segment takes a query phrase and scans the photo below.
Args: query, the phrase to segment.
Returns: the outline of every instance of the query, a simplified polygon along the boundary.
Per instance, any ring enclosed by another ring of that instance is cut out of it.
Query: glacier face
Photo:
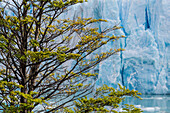
[[[170,0],[88,0],[88,2],[86,3],[76,5],[64,15],[73,19],[76,16],[80,16],[85,18],[88,17],[107,19],[109,23],[98,23],[93,26],[98,27],[100,31],[105,28],[115,26],[113,25],[118,24],[124,28],[117,31],[115,31],[110,34],[121,35],[125,35],[128,37],[115,42],[109,42],[106,46],[102,47],[100,51],[103,51],[112,48],[125,48],[126,50],[125,52],[121,52],[119,55],[115,55],[106,60],[99,64],[97,68],[99,71],[99,75],[96,84],[98,87],[102,84],[106,84],[110,86],[116,87],[116,84],[119,83],[125,86],[130,89],[134,89],[138,90],[143,93],[148,94],[170,94],[170,36],[169,38],[170,31],[168,27],[170,26]]]

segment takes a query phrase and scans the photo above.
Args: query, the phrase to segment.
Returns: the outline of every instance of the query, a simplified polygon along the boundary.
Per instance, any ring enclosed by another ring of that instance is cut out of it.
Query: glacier
[[[99,64],[94,70],[94,71],[99,73],[96,83],[96,86],[101,86],[103,83],[116,88],[118,83],[123,85],[130,89],[135,89],[144,94],[170,94],[170,38],[169,36],[170,32],[169,28],[170,24],[170,0],[87,0],[89,1],[81,4],[77,4],[69,8],[67,12],[63,14],[61,18],[68,18],[73,19],[79,16],[85,18],[92,17],[96,19],[105,19],[109,21],[106,23],[97,23],[92,27],[97,27],[101,31],[106,28],[112,27],[115,25],[119,25],[123,27],[121,30],[114,31],[109,34],[121,35],[125,35],[126,37],[115,42],[111,42],[101,48],[99,51],[105,51],[111,48],[123,48],[127,51],[121,52],[117,55],[114,55]],[[73,44],[77,42],[72,42]]]
[[[101,86],[101,84],[106,84],[113,87],[116,87],[118,82],[123,85],[130,89],[135,89],[144,94],[170,94],[170,38],[169,36],[170,32],[169,28],[170,24],[170,0],[88,0],[88,2],[82,4],[78,4],[72,7],[67,11],[63,17],[75,18],[76,16],[80,16],[84,18],[91,17],[97,19],[101,18],[109,21],[106,23],[98,23],[92,26],[98,27],[100,32],[104,28],[112,27],[117,24],[123,27],[123,29],[111,32],[111,34],[120,35],[124,35],[127,37],[116,42],[111,42],[106,45],[99,50],[101,51],[109,50],[111,48],[123,48],[127,51],[122,52],[118,55],[114,55],[106,60],[102,62],[97,66],[95,70],[99,73],[96,83],[97,86]]]

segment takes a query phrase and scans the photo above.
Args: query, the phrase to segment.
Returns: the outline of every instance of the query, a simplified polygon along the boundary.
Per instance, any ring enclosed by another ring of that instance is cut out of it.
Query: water
[[[124,105],[125,103],[134,105],[139,108],[141,108],[144,112],[142,113],[170,113],[170,95],[143,95],[141,96],[143,100],[135,99],[131,97],[127,97],[125,101],[123,103]]]
[[[142,113],[170,113],[170,95],[143,95],[140,97],[144,100],[137,99],[130,97],[126,97],[125,102],[124,100],[122,104],[136,105],[135,106],[135,107],[140,108],[145,112]],[[35,108],[35,112],[37,110],[44,109],[40,106],[39,106]],[[120,108],[118,109],[114,109],[120,112],[120,111],[124,111]],[[108,108],[109,110],[109,107]]]

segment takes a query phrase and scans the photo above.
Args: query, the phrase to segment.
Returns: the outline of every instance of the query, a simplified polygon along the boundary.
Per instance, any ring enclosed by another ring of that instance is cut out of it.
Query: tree
[[[123,50],[121,48],[100,53],[89,60],[85,60],[87,56],[89,56],[108,42],[117,40],[125,36],[108,36],[107,33],[114,30],[120,29],[122,27],[116,26],[104,30],[99,33],[97,28],[90,28],[89,25],[98,22],[108,22],[102,19],[82,18],[78,18],[74,20],[68,19],[58,19],[63,13],[67,11],[68,7],[79,3],[83,3],[85,0],[10,0],[0,0],[0,14],[0,64],[1,68],[0,75],[0,109],[4,112],[15,112],[28,113],[34,111],[50,112],[60,110],[65,107],[68,107],[72,105],[73,101],[92,93],[94,82],[87,83],[92,77],[97,75],[94,73],[89,73],[89,70],[105,59],[118,52]],[[75,35],[77,42],[75,45],[70,45],[70,41],[75,40]],[[41,108],[37,109],[35,108],[41,104]]]

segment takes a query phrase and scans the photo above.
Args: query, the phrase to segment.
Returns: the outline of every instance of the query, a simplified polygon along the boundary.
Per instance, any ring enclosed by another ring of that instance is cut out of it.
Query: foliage
[[[141,99],[138,95],[140,95],[142,94],[137,92],[139,91],[130,90],[125,88],[126,87],[121,87],[120,83],[119,86],[119,91],[118,89],[116,90],[113,88],[106,85],[103,86],[99,88],[97,88],[93,96],[88,99],[87,96],[83,97],[84,98],[79,98],[78,101],[75,101],[75,105],[74,109],[70,109],[66,108],[65,111],[67,113],[89,113],[95,111],[101,113],[107,113],[109,112],[118,113],[117,111],[118,107],[119,109],[120,107],[121,102],[125,100],[125,96],[133,96],[133,97]],[[124,104],[126,105],[121,105],[124,111],[119,113],[139,113],[143,112],[140,110],[142,109],[136,108],[132,105]],[[107,108],[108,106],[109,108],[109,109]]]
[[[87,83],[91,77],[96,76],[96,74],[88,73],[89,70],[105,59],[118,52],[124,50],[120,48],[112,50],[106,52],[102,52],[88,60],[86,58],[92,54],[101,47],[111,41],[115,41],[125,36],[108,35],[109,32],[115,30],[122,28],[117,25],[99,32],[97,28],[88,27],[97,22],[108,22],[105,20],[101,19],[83,18],[79,17],[73,20],[69,19],[59,19],[62,14],[67,11],[70,6],[87,1],[85,0],[9,0],[1,0],[0,3],[0,69],[1,67],[0,76],[0,110],[4,112],[20,112],[24,113],[37,112],[48,112],[60,110],[61,108],[71,106],[73,101],[90,94],[93,90],[94,82]],[[69,43],[73,41],[77,41],[74,46]]]
[[[21,109],[30,109],[34,107],[34,104],[39,104],[46,103],[44,99],[43,98],[43,97],[39,99],[40,98],[33,98],[33,95],[38,94],[35,92],[30,92],[30,94],[25,94],[19,91],[18,90],[18,89],[24,87],[21,85],[17,85],[16,83],[12,82],[8,82],[4,80],[1,80],[0,83],[1,84],[0,87],[1,96],[0,100],[2,103],[1,102],[1,107],[5,108],[3,110],[4,113],[9,113],[13,112],[15,113],[24,111]],[[19,97],[21,96],[23,97],[28,101],[25,103],[20,103]]]

